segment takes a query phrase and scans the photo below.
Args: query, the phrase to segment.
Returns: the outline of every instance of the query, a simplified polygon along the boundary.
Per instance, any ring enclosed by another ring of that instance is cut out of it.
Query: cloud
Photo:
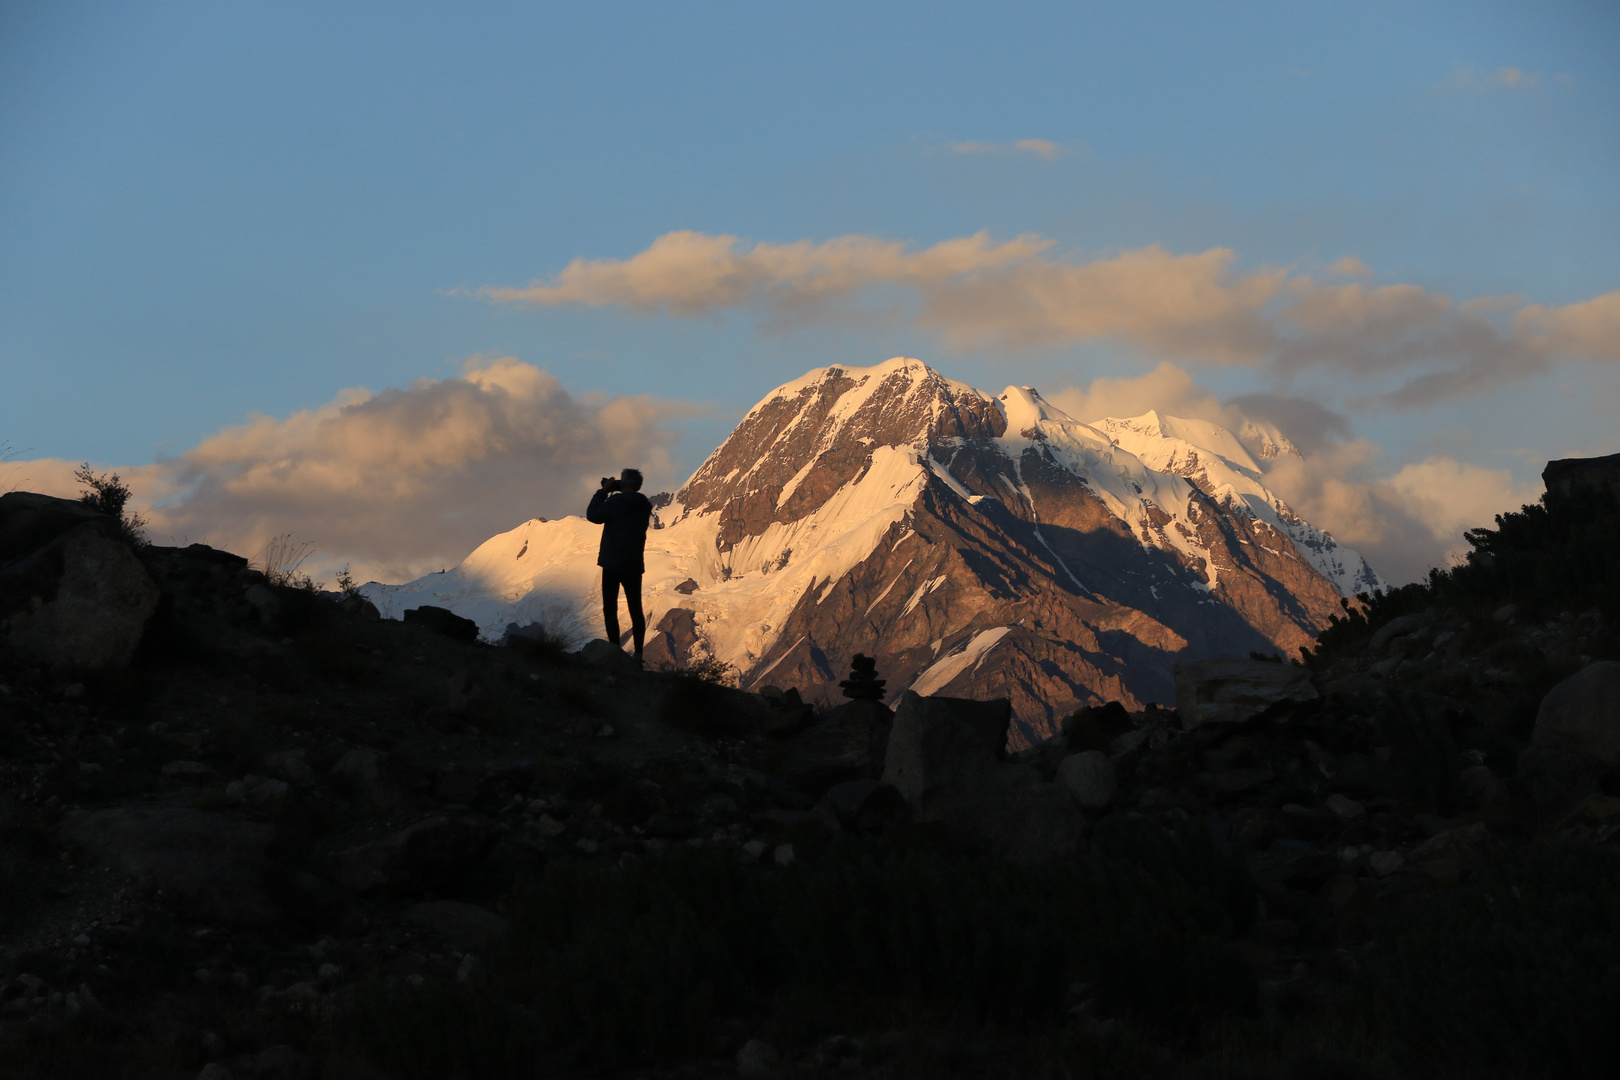
[[[1407,410],[1474,393],[1546,370],[1556,358],[1620,359],[1620,292],[1565,307],[1523,306],[1518,297],[1485,297],[1461,301],[1418,285],[1357,280],[1324,282],[1286,268],[1238,269],[1236,252],[1225,248],[1178,254],[1155,245],[1087,258],[1054,251],[1054,241],[1028,233],[998,244],[985,231],[914,250],[902,242],[861,235],[779,244],[684,231],[666,234],[629,259],[575,260],[554,277],[521,287],[483,289],[490,300],[545,306],[616,306],[635,313],[703,317],[738,310],[763,317],[767,329],[811,321],[869,320],[876,302],[885,317],[908,320],[955,350],[1018,350],[1111,339],[1158,358],[1259,366],[1269,371],[1283,388],[1312,370],[1354,377],[1369,402]],[[1328,267],[1335,278],[1370,276],[1364,262],[1346,255]]]
[[[1418,463],[1405,465],[1388,480],[1390,488],[1401,495],[1437,540],[1455,545],[1464,530],[1490,523],[1496,514],[1538,500],[1542,490],[1536,485],[1516,485],[1507,470],[1495,470],[1461,463],[1449,457],[1435,456]]]
[[[1300,514],[1361,554],[1393,585],[1422,578],[1431,567],[1449,565],[1468,549],[1462,533],[1470,528],[1490,525],[1495,515],[1539,498],[1539,486],[1514,484],[1510,473],[1437,456],[1391,471],[1380,448],[1367,440],[1353,438],[1348,418],[1306,398],[1251,393],[1222,400],[1183,369],[1168,363],[1135,378],[1103,377],[1047,395],[1054,404],[1081,420],[1136,416],[1152,409],[1168,415],[1216,422],[1248,442],[1243,433],[1253,425],[1276,430],[1301,452],[1260,460],[1265,484]]]
[[[1543,82],[1543,76],[1510,66],[1501,66],[1489,71],[1483,71],[1471,65],[1458,65],[1449,77],[1436,86],[1437,91],[1479,92],[1495,88],[1510,91],[1531,91],[1539,89]],[[1551,80],[1566,88],[1573,82],[1568,75],[1552,75]]]
[[[1035,257],[1052,242],[1028,235],[995,245],[985,232],[944,241],[922,251],[907,251],[904,243],[853,234],[816,244],[808,241],[784,244],[756,243],[750,247],[735,236],[679,231],[660,236],[645,250],[626,260],[574,260],[549,283],[537,281],[524,288],[483,290],[491,300],[539,305],[621,306],[642,314],[662,311],[690,318],[750,304],[793,310],[821,307],[873,284],[900,284],[929,289],[953,278],[972,276]]]
[[[1060,144],[1046,139],[1031,138],[1004,142],[985,142],[967,141],[948,144],[948,148],[952,153],[960,155],[994,155],[1016,153],[1027,153],[1048,161],[1056,160],[1065,150]]]
[[[494,301],[540,305],[619,306],[640,314],[661,312],[692,318],[737,308],[756,308],[775,318],[848,317],[850,300],[863,289],[902,286],[921,297],[915,320],[957,348],[1042,346],[1115,335],[1172,353],[1238,361],[1259,359],[1274,342],[1260,309],[1277,294],[1285,271],[1232,272],[1235,254],[1225,248],[1178,256],[1155,245],[1085,262],[1042,257],[1053,241],[1027,234],[998,245],[983,232],[912,251],[899,242],[852,234],[819,243],[747,244],[736,237],[682,231],[661,235],[645,250],[625,260],[574,260],[555,278],[521,287],[483,290]]]
[[[1500,67],[1492,75],[1490,80],[1493,84],[1513,88],[1532,89],[1540,85],[1540,76],[1532,74],[1527,74],[1513,67]]]
[[[218,432],[176,459],[122,471],[150,513],[152,535],[161,542],[204,542],[250,556],[281,533],[312,543],[328,565],[350,560],[359,579],[401,580],[459,562],[475,545],[532,517],[579,513],[598,477],[630,465],[640,466],[653,488],[675,481],[670,420],[694,412],[693,406],[646,397],[595,398],[571,396],[554,376],[511,358],[471,360],[458,378],[422,379],[403,389],[341,391],[329,404],[281,418],[261,416]],[[68,462],[25,462],[29,488],[65,495],[76,494]]]
[[[1604,360],[1620,360],[1620,290],[1582,302],[1562,307],[1549,307],[1538,304],[1522,308],[1514,317],[1515,329],[1544,352],[1553,352]]]
[[[1070,415],[1085,422],[1111,417],[1134,417],[1151,410],[1191,419],[1205,419],[1224,424],[1232,417],[1214,393],[1197,384],[1189,372],[1173,363],[1163,362],[1151,372],[1135,377],[1099,377],[1092,379],[1084,389],[1073,387],[1063,389],[1047,396],[1053,403]]]

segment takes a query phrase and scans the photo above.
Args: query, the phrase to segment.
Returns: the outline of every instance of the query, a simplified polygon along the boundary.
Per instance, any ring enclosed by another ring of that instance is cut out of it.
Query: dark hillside
[[[1600,1077],[1620,1055],[1612,1009],[1620,997],[1620,664],[1613,492],[1577,482],[1475,534],[1469,563],[1348,609],[1297,665],[1257,657],[1187,664],[1177,672],[1178,709],[1084,708],[1046,743],[1009,755],[1007,704],[904,696],[894,712],[869,699],[817,711],[790,688],[744,693],[712,681],[723,671],[642,671],[602,642],[572,654],[548,639],[480,645],[447,612],[385,622],[361,599],[274,584],[235,555],[206,548],[133,547],[114,521],[77,505],[16,492],[0,499],[0,1056],[6,1076],[198,1078],[857,1077]]]

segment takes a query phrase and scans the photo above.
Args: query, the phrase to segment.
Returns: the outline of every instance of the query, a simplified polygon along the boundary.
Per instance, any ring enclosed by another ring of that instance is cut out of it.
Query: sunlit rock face
[[[1014,747],[1045,736],[1077,705],[1117,699],[1131,707],[1175,700],[1170,667],[1179,659],[1246,655],[1253,649],[1292,655],[1339,611],[1339,597],[1381,584],[1362,558],[1301,519],[1264,486],[1257,459],[1298,452],[1274,431],[1244,431],[1241,438],[1211,423],[1158,415],[1077,422],[1024,386],[992,396],[945,378],[918,360],[898,358],[870,368],[820,368],[769,393],[675,495],[660,498],[643,581],[650,623],[648,662],[672,664],[710,655],[738,668],[743,686],[798,686],[807,698],[833,698],[853,652],[875,655],[889,691],[1012,699]],[[569,518],[528,522],[483,544],[457,569],[399,586],[367,587],[386,615],[427,602],[475,619],[492,639],[508,624],[576,612],[599,633],[594,525]]]

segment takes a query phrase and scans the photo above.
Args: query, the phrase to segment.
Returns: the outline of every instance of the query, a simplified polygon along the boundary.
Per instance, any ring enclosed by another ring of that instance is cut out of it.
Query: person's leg
[[[620,645],[620,633],[618,615],[618,596],[620,581],[618,576],[608,569],[604,568],[602,574],[602,591],[605,637],[616,646]]]
[[[641,588],[641,574],[625,574],[622,579],[631,622],[631,629],[635,655],[639,658],[642,654],[645,634],[645,620],[642,603]]]

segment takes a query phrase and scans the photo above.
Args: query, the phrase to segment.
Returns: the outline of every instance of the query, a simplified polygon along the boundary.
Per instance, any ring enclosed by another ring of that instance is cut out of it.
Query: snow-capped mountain
[[[1078,704],[1118,699],[1134,706],[1173,698],[1170,670],[1174,660],[1263,650],[1293,654],[1339,611],[1339,597],[1382,584],[1363,559],[1299,517],[1265,487],[1254,454],[1298,453],[1278,431],[1246,427],[1239,437],[1212,423],[1157,415],[1081,423],[1049,404],[1031,387],[1011,387],[994,397],[942,376],[916,359],[897,358],[876,366],[820,368],[769,393],[675,495],[661,498],[647,547],[648,659],[658,664],[709,654],[737,667],[743,686],[795,685],[809,696],[832,696],[853,652],[874,654],[891,691],[1012,697],[1021,738],[1039,738]],[[457,568],[403,585],[365,587],[387,616],[424,603],[447,607],[478,622],[487,636],[562,611],[577,612],[599,633],[598,526],[572,518],[529,521],[484,543]]]

